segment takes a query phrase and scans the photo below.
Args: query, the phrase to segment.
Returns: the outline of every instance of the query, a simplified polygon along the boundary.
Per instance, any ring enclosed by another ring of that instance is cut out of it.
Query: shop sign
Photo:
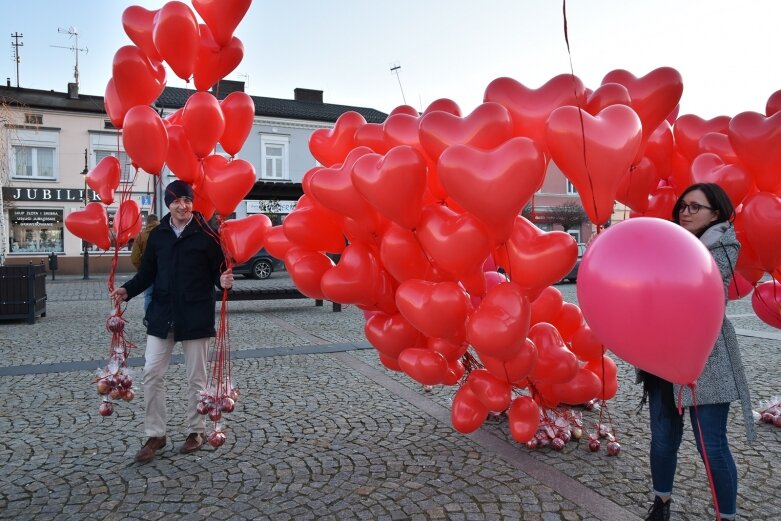
[[[57,202],[84,202],[84,189],[64,188],[19,187],[3,187],[3,196],[5,200],[16,201]],[[90,201],[100,201],[98,194],[93,190],[87,190]]]

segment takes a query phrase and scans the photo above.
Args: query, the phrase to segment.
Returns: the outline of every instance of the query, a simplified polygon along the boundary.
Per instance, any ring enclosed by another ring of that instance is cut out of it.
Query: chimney
[[[213,86],[211,90],[214,95],[221,99],[222,99],[232,92],[244,92],[244,88],[245,82],[241,81],[229,80],[225,80],[223,79]]]
[[[10,77],[7,77],[7,87],[11,87],[11,82]]]
[[[78,83],[68,83],[68,98],[71,99],[79,99]]]
[[[298,101],[316,103],[323,104],[323,90],[316,90],[301,88],[294,88],[294,100]]]

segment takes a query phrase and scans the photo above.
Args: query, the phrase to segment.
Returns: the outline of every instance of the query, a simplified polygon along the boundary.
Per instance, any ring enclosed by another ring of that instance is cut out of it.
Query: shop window
[[[9,213],[10,235],[10,250],[12,254],[48,253],[53,252],[60,253],[64,252],[63,235],[63,210],[47,208],[42,209],[20,208],[10,208]]]

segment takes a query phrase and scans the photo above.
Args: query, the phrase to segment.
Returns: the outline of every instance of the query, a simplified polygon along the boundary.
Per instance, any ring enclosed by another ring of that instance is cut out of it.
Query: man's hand
[[[232,272],[232,269],[228,269],[221,274],[220,279],[220,284],[223,289],[231,289],[234,282],[234,276]]]
[[[118,304],[127,300],[127,291],[124,287],[119,287],[110,293],[110,297]]]

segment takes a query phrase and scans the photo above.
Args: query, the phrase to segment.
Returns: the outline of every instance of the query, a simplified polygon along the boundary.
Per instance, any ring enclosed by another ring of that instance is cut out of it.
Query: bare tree
[[[587,221],[587,216],[581,205],[575,202],[571,202],[551,207],[545,214],[550,223],[561,225],[565,231],[578,227],[583,223]]]
[[[14,115],[6,99],[0,97],[0,265],[4,265],[5,259],[8,252],[9,240],[9,227],[5,217],[6,210],[13,205],[8,201],[3,193],[3,188],[9,186],[10,174],[9,154],[10,150],[10,136],[15,122]]]

